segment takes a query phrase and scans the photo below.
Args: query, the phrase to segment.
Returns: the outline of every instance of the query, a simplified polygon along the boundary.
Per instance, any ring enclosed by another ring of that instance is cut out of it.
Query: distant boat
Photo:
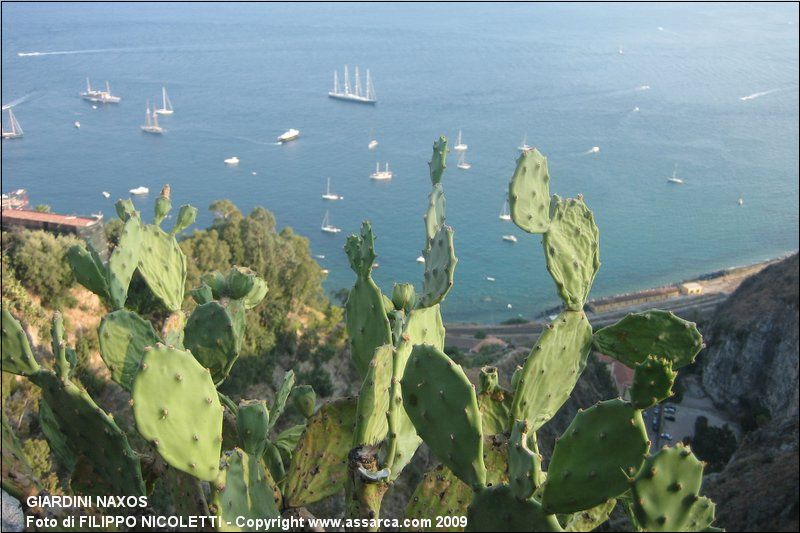
[[[147,103],[145,124],[140,127],[144,133],[157,134],[159,135],[164,133],[164,129],[158,125],[158,121],[157,114],[151,111],[149,101]]]
[[[323,254],[317,254],[313,256],[315,257],[315,258],[323,260],[325,259],[325,255]]]
[[[78,129],[80,129],[81,125],[79,121],[75,121],[74,123],[74,127]]]
[[[463,143],[462,140],[462,133],[460,129],[459,131],[457,141],[457,142],[453,149],[456,151],[462,152],[467,150],[468,149],[468,145]]]
[[[162,87],[162,107],[155,110],[155,114],[168,115],[172,115],[174,111],[171,103],[167,94],[165,87]]]
[[[389,170],[389,166],[388,161],[385,166],[385,170],[381,171],[380,168],[379,163],[376,163],[376,168],[375,172],[370,175],[370,178],[376,180],[388,180],[393,178],[393,172]]]
[[[330,221],[329,211],[326,211],[325,215],[322,222],[321,229],[323,232],[330,233],[337,233],[341,232],[341,229],[332,225]]]
[[[366,92],[362,92],[359,69],[356,65],[355,72],[355,84],[351,88],[347,64],[344,67],[344,88],[340,90],[338,75],[338,71],[334,71],[334,79],[333,90],[328,93],[330,98],[344,100],[358,103],[375,104],[377,101],[369,69],[366,70]]]
[[[636,105],[633,109],[633,112],[639,112],[640,110],[641,109],[637,106]]]
[[[149,188],[142,186],[135,188],[129,190],[129,193],[135,195],[145,195],[149,193]]]
[[[91,214],[92,217],[98,220],[102,220],[103,218],[103,213],[101,212],[97,212]]]
[[[684,184],[684,183],[683,179],[677,177],[676,173],[677,171],[677,163],[674,167],[672,175],[666,179],[668,182],[676,184]]]
[[[742,206],[744,203],[743,197],[742,199],[741,196],[738,200],[738,205]]]
[[[421,255],[416,258],[416,262],[425,264],[424,263],[426,262],[424,257]]]
[[[506,198],[504,201],[504,203],[499,216],[499,219],[505,221],[510,221],[511,217],[509,207],[508,199]]]
[[[621,45],[618,49],[618,53],[619,55],[623,55],[624,53],[622,46]]]
[[[527,135],[526,133],[521,144],[518,148],[519,151],[526,152],[533,148],[527,144]]]
[[[517,241],[517,237],[513,235],[503,235],[501,239],[507,242],[516,243]]]
[[[344,199],[342,198],[344,197],[330,192],[330,178],[328,178],[327,181],[327,186],[325,194],[322,195],[322,199],[334,201],[340,200]]]
[[[378,141],[374,139],[372,140],[370,140],[368,144],[368,149],[371,150],[372,150],[378,146]]]
[[[462,151],[460,153],[459,160],[457,164],[457,168],[464,170],[467,170],[471,168],[471,164],[465,161],[465,153],[466,152]]]
[[[106,191],[102,191],[102,194],[104,198],[110,198],[110,193],[109,193]]]
[[[488,276],[486,276],[485,279],[490,282],[494,282],[496,281],[494,277]]]
[[[600,148],[598,146],[594,146],[588,152],[588,153],[593,153],[591,154],[598,153],[600,152]]]
[[[287,131],[278,137],[277,140],[280,143],[285,143],[297,139],[300,135],[300,131],[292,128]]]
[[[238,165],[240,161],[238,157],[237,156],[233,156],[224,160],[224,163],[230,165]]]
[[[19,123],[13,113],[13,112],[10,106],[7,110],[8,112],[8,118],[10,129],[6,130],[3,126],[2,133],[2,138],[5,139],[21,138],[24,133]]]
[[[89,78],[86,79],[87,85],[87,89],[79,95],[84,99],[92,102],[105,103],[118,103],[121,101],[121,97],[115,96],[111,93],[109,82],[106,80],[106,91],[92,89]]]

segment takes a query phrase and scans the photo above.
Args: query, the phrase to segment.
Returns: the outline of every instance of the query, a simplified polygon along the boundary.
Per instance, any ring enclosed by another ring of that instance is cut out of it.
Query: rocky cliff
[[[708,327],[703,333],[708,347],[701,359],[704,388],[715,403],[735,416],[741,416],[744,409],[762,408],[774,419],[798,415],[798,254],[770,266],[743,282],[717,312]]]

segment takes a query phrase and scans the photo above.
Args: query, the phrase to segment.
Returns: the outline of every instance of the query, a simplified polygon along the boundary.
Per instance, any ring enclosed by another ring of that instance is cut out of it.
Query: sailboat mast
[[[348,67],[349,66],[345,65],[344,70],[344,91],[346,94],[350,94],[350,89],[349,78]]]
[[[368,99],[372,99],[372,92],[371,81],[370,72],[368,68],[366,71],[366,98]]]
[[[111,92],[110,89],[110,85],[108,81],[106,81],[106,91],[110,96]]]
[[[86,80],[87,84],[87,92],[92,92],[92,91],[89,78],[87,76]]]
[[[167,108],[167,103],[166,88],[164,87],[162,87],[162,108],[166,110]]]
[[[334,86],[333,90],[334,94],[338,94],[339,92],[338,72],[338,70],[334,70]]]
[[[359,68],[357,65],[355,68],[355,92],[356,96],[360,96],[361,92],[360,79]]]
[[[328,176],[327,181],[326,195],[330,195],[330,179]]]

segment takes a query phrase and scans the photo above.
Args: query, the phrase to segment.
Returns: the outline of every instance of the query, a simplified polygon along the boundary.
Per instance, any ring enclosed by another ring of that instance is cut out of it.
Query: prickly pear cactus
[[[100,350],[101,355],[110,372],[113,379],[127,390],[131,390],[134,379],[138,373],[145,353],[145,348],[155,346],[160,340],[150,322],[143,319],[138,315],[128,310],[117,310],[103,317],[98,331]]]
[[[213,301],[196,307],[188,319],[184,331],[184,345],[204,367],[209,369],[215,383],[219,383],[226,378],[239,356],[244,334],[245,321],[244,308],[241,303],[235,300],[221,302]]]
[[[539,487],[542,480],[541,457],[529,448],[528,423],[524,420],[517,420],[512,428],[508,451],[509,477],[509,483],[516,498],[521,499],[529,499]]]
[[[260,458],[265,452],[268,440],[269,420],[269,412],[265,401],[261,400],[244,400],[239,403],[236,416],[237,422],[237,430],[239,437],[241,447],[246,453]]]
[[[236,526],[237,519],[267,519],[280,517],[280,493],[269,473],[262,465],[259,456],[247,454],[240,448],[226,454],[219,479],[213,484],[213,502],[220,524],[219,531],[249,531]]]
[[[419,304],[424,307],[430,307],[439,303],[443,300],[453,285],[456,265],[458,260],[455,256],[453,238],[453,229],[445,225],[441,225],[429,240],[423,254],[425,261],[425,266],[422,295]]]
[[[132,392],[134,413],[137,427],[141,435],[151,443],[165,461],[173,467],[205,481],[214,481],[218,476],[222,437],[222,408],[210,374],[189,352],[160,345],[146,351],[140,371],[135,379]]]
[[[542,532],[563,531],[555,515],[545,513],[540,503],[533,498],[522,500],[516,497],[509,486],[501,484],[479,490],[476,494],[468,509],[466,531],[513,532],[542,531]]]
[[[26,333],[21,325],[6,309],[2,309],[2,370],[15,374],[26,376],[35,375],[41,368],[34,358],[30,346]]]
[[[432,158],[429,162],[429,166],[431,182],[434,187],[440,183],[446,166],[446,158],[448,150],[448,140],[442,135],[438,140],[434,142]]]
[[[550,222],[550,197],[549,186],[550,180],[547,159],[535,148],[522,153],[517,160],[517,165],[509,184],[509,205],[512,219],[518,227],[530,233],[544,233],[548,229]]]
[[[636,364],[633,382],[630,390],[631,402],[637,409],[646,409],[666,399],[672,395],[672,387],[678,374],[672,370],[672,362],[668,359],[651,355],[641,363]]]

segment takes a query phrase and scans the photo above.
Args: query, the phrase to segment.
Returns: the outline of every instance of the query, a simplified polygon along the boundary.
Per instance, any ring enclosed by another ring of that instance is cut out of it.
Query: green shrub
[[[48,307],[57,307],[72,303],[68,293],[75,281],[65,254],[68,248],[79,240],[71,236],[58,236],[42,231],[21,231],[7,234],[4,243],[9,260],[19,280],[25,288],[45,299]]]

